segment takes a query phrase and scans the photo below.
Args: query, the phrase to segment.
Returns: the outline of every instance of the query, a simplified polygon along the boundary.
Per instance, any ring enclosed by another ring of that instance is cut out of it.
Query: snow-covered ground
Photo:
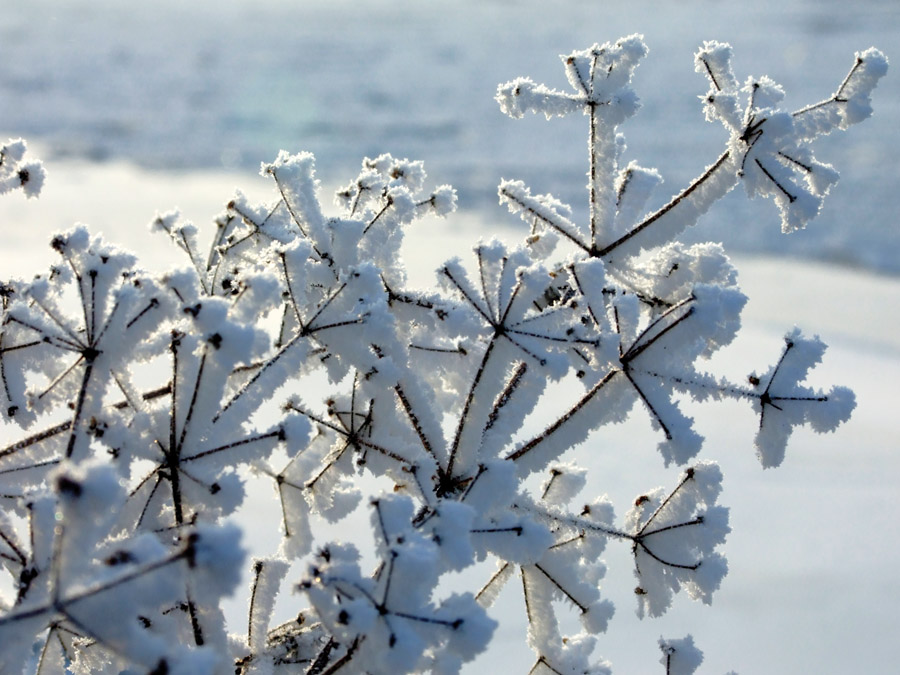
[[[660,169],[667,181],[658,202],[682,186],[718,154],[722,131],[703,122],[696,97],[707,85],[693,70],[691,54],[705,38],[730,41],[741,75],[767,73],[784,85],[796,108],[830,95],[851,64],[853,52],[873,45],[900,59],[900,5],[892,0],[854,4],[833,0],[662,3],[636,0],[618,6],[587,0],[512,3],[496,0],[421,3],[405,0],[385,6],[373,0],[161,2],[149,4],[36,0],[5,6],[0,14],[0,130],[29,137],[50,172],[42,199],[34,203],[17,194],[0,199],[0,277],[29,276],[53,260],[48,234],[80,220],[135,251],[154,270],[172,263],[169,244],[145,229],[155,212],[177,206],[200,227],[209,222],[238,186],[256,197],[268,194],[269,186],[252,168],[282,147],[316,151],[323,180],[333,186],[354,175],[361,156],[386,151],[425,160],[432,179],[458,186],[464,213],[411,229],[407,248],[412,277],[426,282],[442,258],[489,234],[518,238],[517,221],[492,203],[499,178],[519,178],[581,206],[585,164],[583,120],[508,120],[492,100],[496,84],[522,74],[560,88],[566,84],[555,55],[640,31],[652,48],[635,81],[645,107],[626,127],[630,157]],[[663,620],[636,622],[628,552],[611,545],[605,593],[616,601],[618,614],[597,649],[622,673],[652,672],[657,637],[692,634],[707,657],[701,673],[896,672],[894,635],[900,614],[900,524],[900,472],[896,383],[900,381],[900,280],[874,271],[900,272],[900,166],[900,79],[892,72],[875,93],[876,116],[842,138],[826,139],[817,155],[844,175],[808,232],[781,238],[773,208],[731,194],[692,236],[725,241],[738,258],[741,285],[750,298],[740,339],[716,359],[716,371],[737,378],[767,367],[779,355],[781,335],[796,323],[831,345],[814,382],[853,387],[859,404],[851,421],[832,435],[794,434],[783,467],[763,472],[753,454],[754,415],[730,403],[699,406],[694,412],[708,441],[702,456],[722,463],[733,531],[725,548],[731,570],[710,609],[681,598]],[[630,422],[593,438],[589,449],[599,480],[587,490],[608,492],[621,509],[648,488],[673,482],[654,449],[657,439],[639,410]],[[531,660],[515,622],[473,672],[525,672]],[[499,599],[506,616],[522,616],[509,593]],[[816,258],[817,264],[773,256],[779,252]]]

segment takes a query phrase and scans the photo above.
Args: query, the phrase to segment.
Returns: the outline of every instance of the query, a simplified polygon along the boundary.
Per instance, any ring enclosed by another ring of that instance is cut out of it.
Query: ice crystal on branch
[[[24,161],[27,145],[23,139],[12,139],[0,147],[0,195],[20,188],[28,198],[35,198],[40,194],[45,178],[45,171],[41,162],[33,160]]]
[[[731,69],[731,46],[708,41],[695,57],[697,70],[708,76],[712,87],[704,99],[707,119],[721,121],[731,134],[728,153],[731,159],[740,159],[738,174],[749,196],[759,195],[773,198],[781,211],[783,232],[789,232],[801,228],[820,211],[824,197],[839,176],[832,166],[816,161],[808,145],[818,137],[837,129],[842,130],[869,117],[872,112],[870,96],[879,79],[886,73],[887,59],[874,48],[858,54],[851,69],[832,97],[791,113],[778,108],[784,96],[782,88],[767,77],[749,78],[741,89]],[[741,112],[741,93],[748,99]]]
[[[689,635],[681,639],[666,639],[660,638],[659,645],[662,655],[660,662],[664,666],[666,675],[692,675],[703,661],[703,653],[695,647],[692,636]]]
[[[696,55],[696,67],[712,84],[703,101],[708,119],[722,121],[731,134],[721,155],[665,206],[643,215],[662,179],[656,171],[627,160],[619,126],[640,107],[630,79],[648,49],[638,35],[562,57],[571,93],[520,78],[499,88],[498,102],[510,116],[583,114],[588,118],[588,220],[577,223],[570,206],[512,179],[500,183],[500,200],[531,227],[522,245],[478,241],[469,261],[454,257],[438,266],[434,289],[412,288],[402,258],[403,230],[425,215],[450,216],[456,207],[456,193],[445,184],[430,188],[423,163],[384,155],[363,161],[360,173],[338,192],[333,216],[321,205],[313,155],[281,153],[260,171],[273,184],[272,201],[256,204],[238,191],[226,204],[206,252],[198,228],[170,211],[151,223],[175,248],[181,265],[155,276],[81,226],[52,239],[62,261],[32,281],[1,284],[0,393],[10,438],[0,450],[0,559],[13,592],[0,598],[2,672],[21,673],[37,659],[38,672],[338,673],[458,672],[488,647],[498,621],[491,606],[508,580],[519,580],[535,673],[609,673],[609,663],[591,654],[615,609],[603,591],[605,546],[623,545],[633,560],[639,616],[664,614],[680,591],[707,604],[724,578],[728,509],[718,503],[722,474],[704,457],[703,436],[680,407],[681,400],[742,399],[760,417],[755,446],[764,467],[781,463],[792,427],[806,422],[817,432],[834,430],[853,410],[853,394],[840,386],[823,393],[802,384],[825,346],[793,330],[773,366],[736,384],[707,373],[703,362],[737,335],[744,301],[728,258],[718,244],[683,245],[674,239],[739,182],[780,205],[784,230],[797,229],[818,213],[836,172],[811,156],[810,141],[869,116],[871,92],[887,63],[877,50],[863,51],[832,97],[791,114],[780,109],[782,89],[764,77],[739,87],[728,46],[707,42]],[[602,493],[574,499],[595,482],[582,464],[596,430],[625,419],[634,406],[644,410],[657,433],[663,462],[686,466],[668,489],[646,487],[618,522],[613,505]],[[272,487],[282,539],[252,559],[247,622],[228,625],[220,605],[245,561],[238,531],[221,520],[236,513],[247,524],[246,483]],[[13,140],[0,150],[0,189],[38,190],[42,172],[23,162],[24,144]],[[692,672],[703,658],[690,639],[660,641],[666,672]],[[460,593],[447,587],[458,572],[476,583]],[[578,633],[564,636],[564,613],[579,618]],[[366,509],[372,536],[350,527]],[[541,406],[552,381],[554,405]],[[292,584],[297,596],[279,597]]]

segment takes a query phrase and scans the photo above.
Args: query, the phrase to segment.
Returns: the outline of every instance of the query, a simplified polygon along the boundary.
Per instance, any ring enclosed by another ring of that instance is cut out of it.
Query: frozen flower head
[[[32,160],[24,161],[27,145],[23,139],[9,140],[8,142],[0,147],[0,195],[13,190],[21,189],[27,198],[34,198],[39,195],[45,181],[46,173],[44,168],[40,161]]]
[[[695,56],[696,69],[707,76],[711,84],[709,92],[703,97],[707,120],[720,120],[732,134],[729,151],[738,164],[738,173],[749,196],[773,197],[781,212],[783,232],[790,232],[803,227],[820,212],[824,197],[839,176],[830,165],[815,160],[809,146],[817,138],[837,129],[844,129],[867,118],[871,113],[870,96],[878,81],[886,72],[887,60],[879,50],[871,49],[858,53],[851,71],[830,98],[792,113],[779,108],[784,96],[783,89],[767,77],[748,79],[744,86],[740,88],[731,66],[732,52],[730,46],[716,42],[707,42]]]
[[[423,162],[384,155],[364,159],[356,177],[337,193],[337,214],[325,214],[312,154],[282,152],[260,172],[273,183],[272,200],[258,204],[240,192],[228,201],[205,252],[200,230],[174,212],[157,215],[151,227],[172,242],[182,264],[155,276],[81,226],[53,237],[58,264],[29,282],[0,283],[0,404],[20,436],[0,449],[0,567],[10,583],[0,584],[0,671],[272,674],[286,672],[457,673],[487,648],[499,622],[492,606],[506,583],[521,596],[534,673],[610,673],[610,665],[592,652],[615,613],[606,591],[605,547],[623,545],[633,565],[639,615],[659,616],[682,595],[709,604],[725,575],[729,510],[718,503],[723,474],[713,461],[693,461],[705,442],[681,400],[741,400],[760,418],[755,444],[764,467],[779,464],[794,426],[829,432],[847,419],[855,403],[849,389],[811,389],[803,383],[825,345],[791,330],[775,363],[736,384],[707,373],[704,361],[737,335],[744,302],[735,270],[719,244],[682,245],[676,238],[742,179],[749,194],[771,196],[782,209],[784,229],[798,228],[816,213],[836,173],[813,158],[807,144],[817,136],[867,117],[870,93],[887,63],[878,51],[863,52],[832,98],[791,114],[782,110],[783,91],[766,77],[740,85],[731,71],[731,48],[708,42],[697,55],[697,68],[710,79],[706,116],[723,122],[731,134],[721,156],[658,210],[644,213],[663,177],[631,160],[618,126],[639,109],[631,76],[648,49],[637,35],[563,56],[570,91],[563,92],[520,78],[500,87],[496,98],[507,115],[582,113],[589,144],[587,213],[511,179],[500,183],[500,200],[528,225],[523,246],[490,239],[437,267],[438,285],[421,291],[408,285],[403,244],[404,229],[425,215],[447,216],[456,209],[456,193],[446,184],[429,189]],[[625,419],[634,408],[650,420],[664,465],[685,465],[667,489],[647,485],[620,519],[587,458],[607,450],[595,432]],[[23,141],[0,147],[0,190],[38,191],[43,171],[26,161]],[[693,673],[703,657],[690,638],[659,641],[667,673]],[[242,568],[250,572],[247,622],[226,622],[222,600],[239,585]],[[245,546],[270,546],[249,565],[244,568]],[[261,485],[271,488],[270,500],[254,492]]]
[[[567,77],[576,93],[566,93],[537,84],[528,78],[520,78],[499,87],[496,98],[504,112],[512,117],[521,117],[527,112],[543,113],[547,118],[580,110],[586,113],[595,108],[609,125],[619,124],[638,110],[638,98],[630,86],[631,77],[640,60],[647,54],[647,48],[640,35],[631,35],[614,43],[596,44],[587,50],[575,52],[562,57]]]

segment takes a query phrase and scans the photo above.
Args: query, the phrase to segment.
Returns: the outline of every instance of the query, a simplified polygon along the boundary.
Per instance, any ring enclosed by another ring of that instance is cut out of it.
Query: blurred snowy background
[[[282,149],[314,151],[324,181],[337,183],[354,175],[362,156],[386,153],[424,160],[432,178],[458,187],[462,208],[485,210],[494,206],[499,178],[522,178],[538,192],[550,192],[579,209],[584,207],[586,133],[580,118],[510,121],[492,100],[498,84],[525,74],[552,87],[568,88],[557,55],[640,31],[652,52],[638,69],[635,84],[645,108],[623,128],[630,145],[626,157],[659,168],[666,181],[656,200],[661,204],[717,157],[726,134],[703,120],[697,98],[707,90],[706,79],[693,71],[692,54],[708,38],[733,44],[738,78],[767,74],[784,86],[792,109],[829,97],[853,63],[853,52],[875,45],[896,59],[900,42],[900,5],[894,0],[765,0],[749,3],[697,0],[686,2],[571,0],[550,3],[477,0],[446,2],[351,0],[230,0],[183,2],[124,3],[117,0],[34,0],[5,4],[0,15],[0,129],[44,144],[48,158],[119,159],[157,171],[216,168],[254,170]],[[877,117],[844,138],[827,139],[816,152],[820,161],[833,161],[844,176],[833,192],[844,197],[854,208],[827,209],[811,231],[780,238],[772,205],[749,204],[738,194],[724,201],[695,239],[719,238],[743,251],[789,253],[900,274],[900,232],[891,218],[898,212],[900,77],[887,77],[877,93]],[[737,215],[740,227],[726,227]]]
[[[509,120],[492,100],[498,84],[523,74],[553,87],[567,87],[557,55],[640,31],[651,48],[633,83],[645,107],[622,128],[629,143],[626,158],[658,168],[666,180],[655,200],[660,205],[716,158],[726,137],[722,128],[704,122],[697,97],[706,92],[707,81],[693,70],[692,54],[708,38],[732,43],[738,77],[767,74],[785,87],[789,107],[798,108],[830,96],[852,64],[854,52],[875,45],[900,65],[900,3],[893,1],[786,0],[660,2],[461,0],[450,2],[347,0],[161,0],[141,4],[107,0],[28,0],[0,8],[0,136],[25,136],[50,172],[41,202],[27,202],[18,194],[0,201],[0,277],[31,274],[52,258],[47,234],[81,220],[136,250],[150,267],[173,262],[166,243],[144,231],[157,210],[179,207],[201,227],[219,211],[236,186],[263,198],[269,185],[253,174],[280,149],[314,151],[324,185],[335,186],[354,177],[362,157],[383,152],[424,160],[433,183],[452,183],[459,191],[462,216],[410,232],[409,258],[414,278],[425,281],[444,255],[462,252],[481,235],[522,236],[518,221],[495,204],[499,179],[520,178],[586,212],[586,122],[582,118]],[[700,673],[896,672],[894,634],[900,618],[899,541],[900,481],[896,382],[900,380],[899,281],[900,267],[900,77],[892,70],[874,93],[875,117],[816,146],[817,159],[833,163],[843,176],[808,231],[782,237],[773,204],[749,201],[736,189],[689,236],[696,240],[720,240],[737,256],[742,286],[749,295],[744,334],[713,367],[737,380],[775,360],[782,336],[795,322],[833,346],[814,382],[847,384],[857,392],[859,407],[850,423],[829,438],[795,433],[784,467],[763,474],[751,450],[755,420],[747,410],[720,405],[697,408],[698,428],[709,440],[702,457],[722,462],[734,530],[725,549],[732,568],[711,609],[681,599],[663,621],[633,621],[629,553],[611,545],[605,593],[616,601],[618,614],[597,648],[622,673],[657,672],[655,639],[692,633],[707,659]],[[587,490],[610,493],[622,514],[634,496],[677,475],[662,469],[646,416],[639,412],[629,424],[606,432],[588,448],[597,477]],[[531,658],[514,620],[498,648],[470,672],[526,672]],[[508,617],[522,614],[509,593],[498,607]]]

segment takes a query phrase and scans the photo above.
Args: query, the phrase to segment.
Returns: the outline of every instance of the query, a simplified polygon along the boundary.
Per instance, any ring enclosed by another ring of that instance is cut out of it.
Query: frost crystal
[[[499,200],[531,228],[521,245],[481,240],[468,261],[455,258],[441,264],[435,289],[411,288],[401,254],[404,228],[424,215],[451,216],[457,195],[445,184],[430,189],[423,163],[385,155],[364,159],[359,175],[336,194],[337,215],[325,215],[312,154],[282,152],[260,172],[274,183],[274,201],[258,205],[237,192],[218,218],[209,251],[201,252],[199,230],[174,212],[159,214],[151,224],[183,254],[183,265],[154,276],[140,269],[137,260],[78,226],[52,239],[61,261],[29,282],[4,282],[0,334],[0,400],[10,439],[0,452],[0,560],[13,590],[0,598],[2,672],[216,673],[457,672],[488,647],[498,623],[491,606],[510,579],[523,598],[535,673],[609,673],[611,665],[591,653],[615,611],[602,589],[605,546],[624,543],[633,557],[638,614],[664,614],[680,591],[708,604],[728,569],[721,549],[729,532],[728,509],[717,503],[723,477],[716,463],[700,458],[704,438],[679,406],[682,398],[745,400],[760,419],[755,448],[764,467],[779,465],[795,425],[830,432],[851,415],[854,395],[840,386],[823,392],[803,385],[825,346],[793,329],[774,365],[734,384],[703,371],[702,363],[736,336],[744,303],[732,265],[718,244],[684,245],[674,239],[736,185],[777,202],[785,232],[800,228],[816,215],[838,174],[812,156],[811,141],[870,116],[870,95],[887,64],[878,50],[862,51],[832,97],[792,113],[781,109],[782,88],[765,77],[738,84],[727,45],[706,42],[694,62],[712,86],[702,100],[708,120],[720,120],[731,133],[725,149],[698,178],[654,212],[644,213],[662,179],[656,171],[626,160],[618,126],[640,108],[630,78],[648,49],[638,35],[562,57],[569,93],[519,78],[498,88],[497,101],[509,116],[584,114],[589,124],[588,220],[577,223],[571,207],[514,179],[500,183]],[[682,467],[668,489],[647,487],[620,519],[603,495],[576,497],[594,483],[579,461],[578,448],[601,426],[622,421],[635,406],[649,416],[664,463]],[[221,601],[238,586],[246,555],[239,528],[224,518],[246,511],[249,480],[272,484],[284,537],[267,551],[253,551],[247,623],[226,626]],[[12,140],[0,149],[0,193],[19,188],[34,197],[44,177],[40,164],[25,162],[25,143]],[[666,673],[692,673],[703,658],[690,638],[660,641]],[[460,592],[450,588],[451,573],[478,574],[489,559],[483,585]],[[555,417],[537,409],[550,381],[563,393]],[[302,610],[278,594],[296,577]],[[581,619],[576,635],[563,635],[562,611]],[[351,525],[365,510],[372,531],[370,540]]]

